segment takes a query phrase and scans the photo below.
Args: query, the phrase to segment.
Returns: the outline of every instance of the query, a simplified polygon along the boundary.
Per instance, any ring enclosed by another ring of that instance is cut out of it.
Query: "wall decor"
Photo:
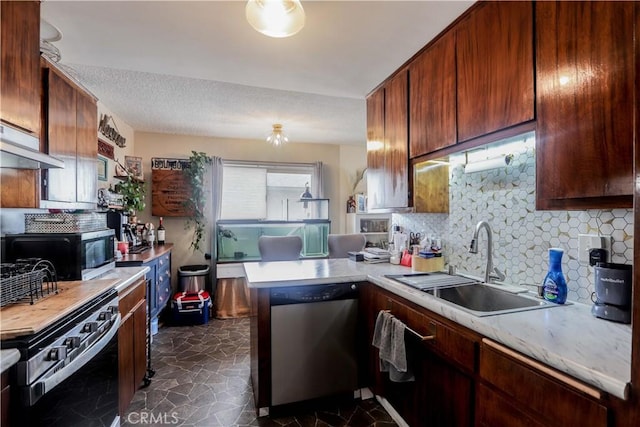
[[[133,156],[125,156],[125,165],[127,172],[137,179],[142,180],[143,178],[142,158]]]
[[[112,160],[115,160],[114,153],[114,146],[98,138],[98,154]]]
[[[190,163],[188,159],[162,158],[151,158],[152,182],[152,216],[158,216],[177,217],[190,215],[186,207],[186,202],[190,196],[191,192],[191,188],[185,175],[182,170],[189,167]]]
[[[99,121],[98,132],[101,133],[104,137],[113,142],[120,147],[124,148],[126,144],[126,139],[120,134],[116,124],[112,116],[104,114],[102,114]],[[108,123],[112,123],[114,127],[113,127]]]
[[[97,170],[98,180],[101,181],[107,181],[108,161],[108,159],[104,157],[100,156],[98,156],[97,161]]]

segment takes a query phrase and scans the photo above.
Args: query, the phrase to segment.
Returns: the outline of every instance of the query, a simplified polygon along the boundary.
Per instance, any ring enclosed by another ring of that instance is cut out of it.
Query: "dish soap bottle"
[[[545,300],[559,304],[564,304],[567,296],[567,286],[566,281],[562,272],[561,263],[564,250],[558,248],[549,248],[549,270],[543,282],[543,296]]]

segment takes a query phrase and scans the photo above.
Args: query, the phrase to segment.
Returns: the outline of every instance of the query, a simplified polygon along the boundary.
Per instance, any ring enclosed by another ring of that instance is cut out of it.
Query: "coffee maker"
[[[115,230],[115,236],[118,241],[130,241],[130,235],[129,218],[128,214],[121,211],[107,211],[107,226]]]
[[[632,265],[601,262],[598,262],[595,267],[595,291],[592,295],[592,299],[594,303],[591,311],[594,316],[604,319],[621,323],[631,324],[632,272]]]

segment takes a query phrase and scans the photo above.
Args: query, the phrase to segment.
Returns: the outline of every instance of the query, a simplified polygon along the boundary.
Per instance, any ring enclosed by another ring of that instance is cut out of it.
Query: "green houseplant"
[[[115,185],[115,192],[123,196],[124,198],[124,210],[132,216],[135,216],[137,212],[144,210],[145,206],[145,189],[144,182],[137,179],[129,174],[123,181]]]
[[[212,158],[205,153],[193,151],[189,159],[189,167],[182,169],[191,187],[191,196],[185,203],[185,207],[191,214],[187,219],[185,228],[190,229],[193,225],[193,234],[190,246],[194,251],[202,251],[201,247],[201,243],[206,231],[207,220],[204,211],[206,203],[206,190],[204,187],[205,177],[205,173],[208,167],[212,162]]]

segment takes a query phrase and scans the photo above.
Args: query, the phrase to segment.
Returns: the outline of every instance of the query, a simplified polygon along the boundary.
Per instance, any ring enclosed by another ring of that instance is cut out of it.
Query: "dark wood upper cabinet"
[[[408,207],[408,79],[407,72],[403,71],[393,78],[387,85],[385,89],[385,195],[385,208],[401,208]]]
[[[401,72],[390,80],[381,88],[371,94],[367,99],[367,164],[368,209],[408,208],[408,78],[406,70]]]
[[[633,141],[634,87],[634,2],[536,2],[536,30],[537,135],[536,133],[537,209],[575,209],[617,207],[631,207],[633,186]]]
[[[448,31],[432,45],[413,60],[409,67],[409,100],[410,104],[409,115],[409,157],[413,158],[453,145],[457,142],[456,131],[456,72],[455,49],[455,31]]]
[[[1,1],[0,6],[0,92],[1,96],[0,109],[0,121],[22,128],[35,136],[40,136],[41,109],[41,87],[39,57],[40,1]],[[1,208],[37,208],[39,203],[39,171],[35,170],[0,168],[0,181],[2,185],[0,204]]]
[[[377,208],[383,206],[384,186],[384,87],[368,96],[366,101],[367,117],[367,182],[368,204],[370,208]]]
[[[78,92],[76,99],[76,113],[77,177],[77,201],[87,203],[97,203],[97,141],[98,115],[96,102],[91,98]]]
[[[483,2],[456,26],[457,100],[457,122],[458,142],[464,141],[529,121],[534,120],[533,13],[533,2]]]
[[[1,23],[0,27],[1,41],[0,53],[1,67],[0,91],[2,95],[2,101],[0,111],[2,121],[21,128],[39,137],[41,116],[41,90],[39,57],[40,1],[1,1]]]
[[[48,89],[47,96],[47,107],[46,111],[47,119],[47,142],[49,154],[64,161],[65,165],[64,169],[54,169],[48,170],[47,184],[43,196],[44,200],[63,202],[75,202],[77,193],[76,186],[76,90],[52,68],[44,68],[46,85]]]
[[[65,169],[50,169],[46,171],[45,183],[42,187],[42,207],[53,208],[61,207],[80,208],[95,208],[97,201],[97,101],[53,65],[43,60],[43,78],[45,90],[45,132],[49,154],[65,161]]]

